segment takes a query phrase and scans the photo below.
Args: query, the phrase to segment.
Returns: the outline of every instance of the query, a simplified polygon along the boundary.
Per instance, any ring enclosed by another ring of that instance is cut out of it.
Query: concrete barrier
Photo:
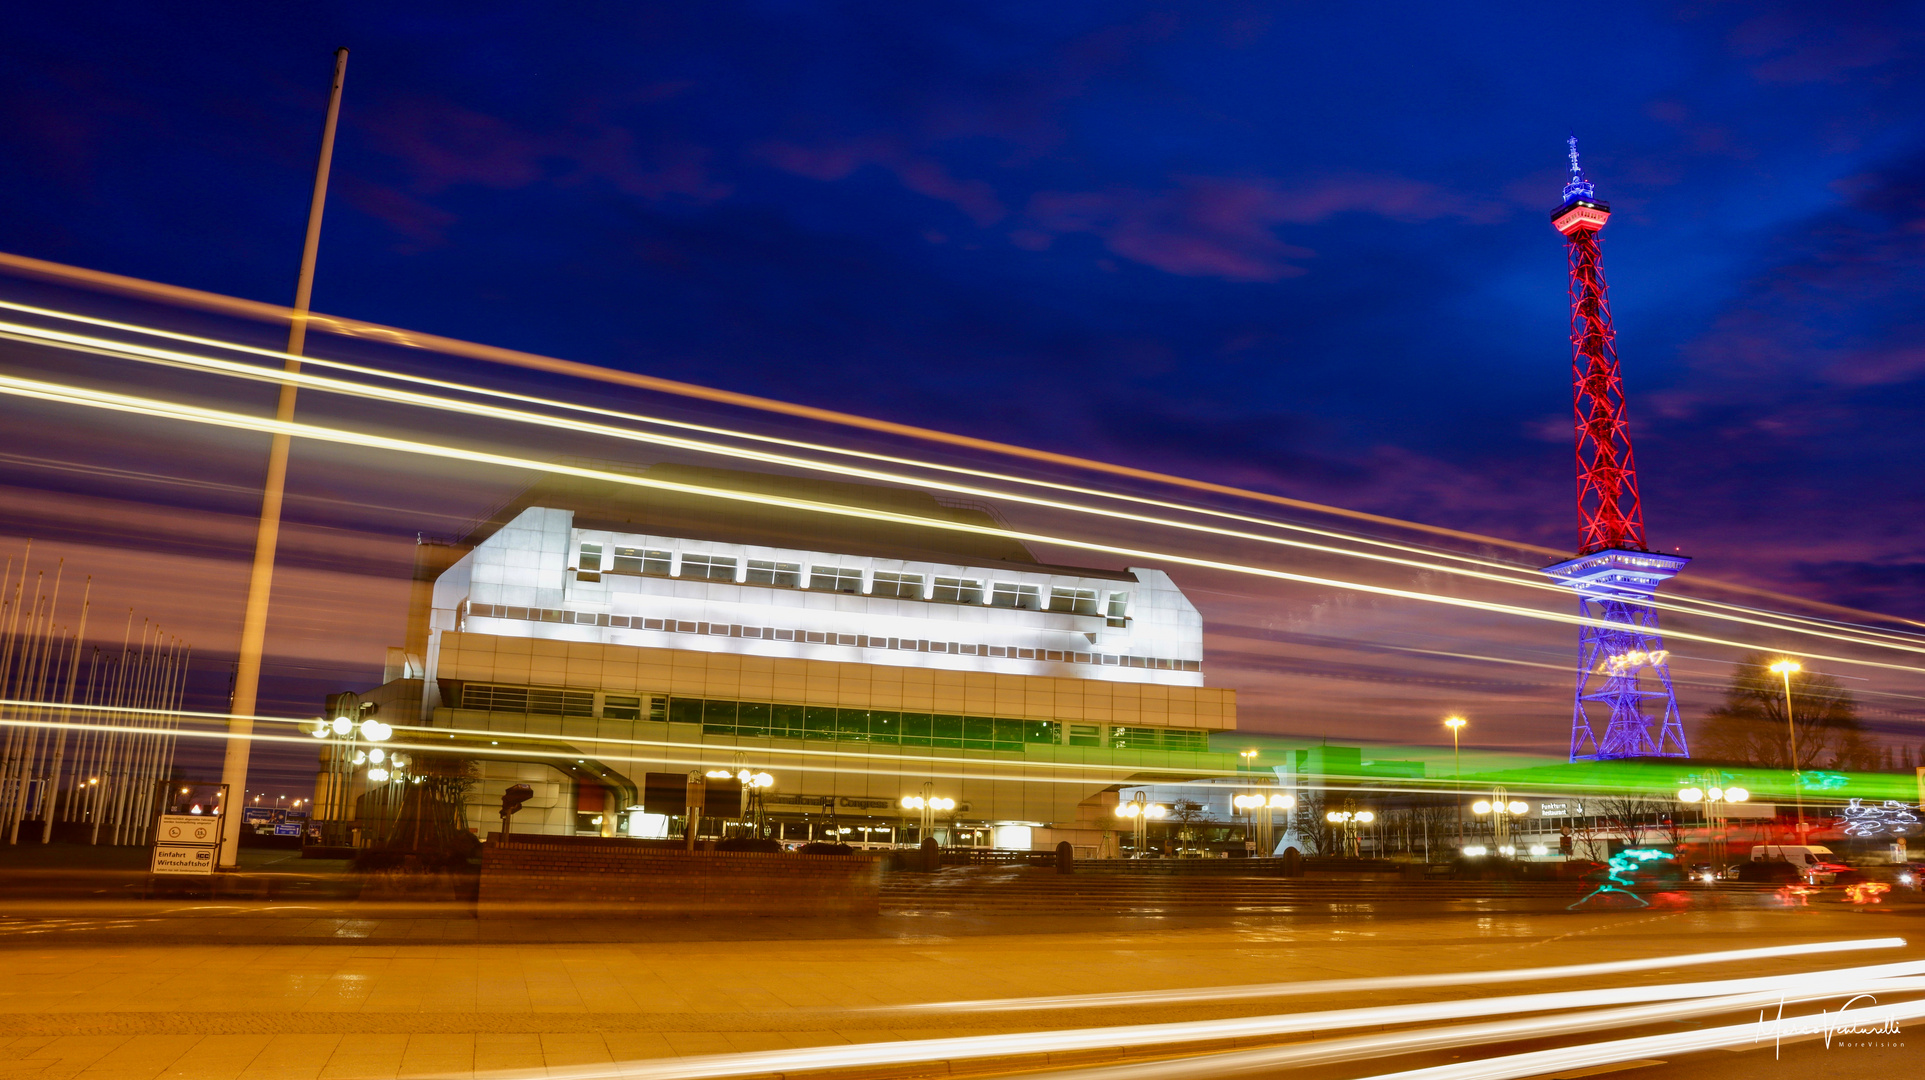
[[[631,840],[591,837],[511,836],[504,841],[496,833],[483,848],[477,913],[480,917],[555,918],[651,915],[752,916],[873,915],[879,911],[880,860],[870,855],[807,855],[792,853],[678,851]]]

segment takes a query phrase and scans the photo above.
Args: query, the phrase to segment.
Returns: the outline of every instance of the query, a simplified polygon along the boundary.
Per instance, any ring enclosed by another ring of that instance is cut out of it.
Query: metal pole
[[[283,432],[272,436],[237,665],[222,780],[230,791],[246,789],[253,715],[257,707],[258,687],[291,438]],[[340,47],[335,54],[335,65],[293,310],[285,369],[290,374],[298,372],[304,343],[318,244],[348,51]],[[222,868],[235,866],[238,855],[241,814],[223,814],[219,863]],[[280,423],[293,421],[297,388],[291,381],[281,384],[276,415]]]
[[[1806,831],[1805,814],[1802,799],[1802,782],[1797,753],[1790,678],[1792,671],[1787,667],[1781,670],[1784,685],[1787,715],[1787,724],[1794,784],[1794,793],[1797,809],[1797,844],[1804,844]]]
[[[62,723],[52,755],[46,808],[43,814],[41,843],[49,844],[58,797],[69,728],[77,724],[77,712],[70,708],[62,713]],[[74,704],[80,653],[83,647],[90,604],[91,580],[89,575],[84,586],[82,609],[75,637],[63,699],[64,703],[70,706]]]
[[[1461,759],[1459,743],[1459,726],[1453,726],[1454,785],[1456,789],[1455,797],[1457,825],[1457,845],[1460,850],[1464,843],[1463,794],[1461,787]]]

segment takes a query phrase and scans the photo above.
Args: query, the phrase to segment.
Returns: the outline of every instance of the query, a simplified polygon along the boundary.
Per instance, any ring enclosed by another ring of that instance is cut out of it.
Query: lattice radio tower
[[[1545,568],[1544,572],[1576,593],[1582,617],[1570,751],[1572,761],[1651,756],[1686,757],[1688,752],[1652,598],[1657,588],[1689,563],[1689,558],[1650,551],[1646,546],[1636,474],[1625,416],[1625,401],[1598,239],[1610,213],[1580,169],[1576,138],[1568,140],[1570,176],[1551,221],[1568,242],[1580,544],[1577,557]],[[1662,714],[1659,735],[1653,740],[1651,720]]]

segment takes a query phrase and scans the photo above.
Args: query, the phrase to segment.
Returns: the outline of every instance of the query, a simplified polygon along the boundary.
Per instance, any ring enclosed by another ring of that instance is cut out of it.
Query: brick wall
[[[478,907],[480,917],[615,917],[651,914],[754,916],[875,915],[878,911],[880,860],[872,856],[666,850],[646,842],[590,837],[513,836],[504,844],[496,834],[484,845]]]

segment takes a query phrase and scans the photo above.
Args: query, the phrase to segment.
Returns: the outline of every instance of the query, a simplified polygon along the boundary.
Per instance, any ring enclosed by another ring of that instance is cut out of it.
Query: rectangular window
[[[1053,587],[1050,593],[1049,611],[1084,615],[1098,615],[1099,611],[1096,590],[1059,587]]]
[[[1061,725],[1055,722],[1045,721],[1024,721],[1024,742],[1034,744],[1054,744],[1059,742]]]
[[[837,720],[837,709],[811,706],[805,710],[803,737],[809,739],[834,739]]]
[[[932,718],[930,714],[903,713],[900,722],[902,743],[906,745],[929,745],[932,731]]]
[[[602,715],[605,719],[632,720],[640,720],[642,704],[640,696],[604,695]]]
[[[1092,725],[1069,725],[1068,744],[1072,746],[1101,746],[1102,742],[1100,726]]]
[[[578,562],[578,580],[596,582],[600,580],[601,556],[601,545],[584,543],[580,547]]]
[[[869,741],[869,711],[856,709],[838,709],[837,720],[834,737],[839,740],[852,741]]]
[[[1129,594],[1125,592],[1111,592],[1108,597],[1108,608],[1107,613],[1108,625],[1112,627],[1126,627],[1129,621],[1128,614]]]
[[[672,698],[669,704],[668,719],[671,724],[681,724],[700,725],[702,721],[702,701],[698,699]]]
[[[964,747],[976,749],[993,749],[995,738],[994,720],[986,717],[965,717],[964,722]]]
[[[1040,586],[1033,585],[1012,584],[998,582],[994,586],[991,601],[991,606],[1029,610],[1041,610]]]
[[[1200,752],[1208,750],[1208,732],[1200,730],[1118,726],[1111,729],[1110,741],[1112,748],[1125,749]]]
[[[611,572],[621,574],[657,576],[669,576],[672,560],[670,553],[663,550],[616,547]]]
[[[963,746],[965,726],[964,717],[951,715],[935,715],[933,719],[932,746],[955,748]]]
[[[902,719],[899,713],[881,711],[871,711],[869,715],[869,740],[876,743],[897,744],[901,742]]]
[[[799,739],[804,738],[804,707],[797,705],[773,705],[770,710],[770,734],[775,737]]]
[[[797,563],[762,560],[749,560],[747,571],[747,582],[751,584],[770,585],[782,587],[797,588],[801,586],[801,565]]]
[[[1018,720],[997,719],[993,721],[994,741],[995,748],[999,750],[1020,750],[1024,742],[1026,723]]]
[[[518,687],[483,684],[469,684],[463,691],[461,708],[491,711],[562,716],[594,716],[594,694],[590,691],[567,690],[559,687]]]
[[[684,553],[682,557],[681,578],[733,582],[736,576],[737,560],[733,557]]]
[[[934,583],[933,599],[939,601],[972,604],[981,604],[983,597],[982,582],[970,579],[947,577],[936,577]]]
[[[915,599],[921,599],[923,592],[923,576],[918,574],[883,572],[878,571],[873,576],[872,595],[882,597],[893,597]]]
[[[702,729],[704,734],[731,735],[736,734],[736,721],[738,706],[736,702],[706,701],[703,705]]]
[[[861,570],[840,567],[816,565],[812,567],[809,586],[810,591],[824,591],[856,594],[861,592],[862,576]]]
[[[739,705],[737,721],[737,734],[745,736],[766,736],[769,732],[770,713],[771,705],[745,702]]]

